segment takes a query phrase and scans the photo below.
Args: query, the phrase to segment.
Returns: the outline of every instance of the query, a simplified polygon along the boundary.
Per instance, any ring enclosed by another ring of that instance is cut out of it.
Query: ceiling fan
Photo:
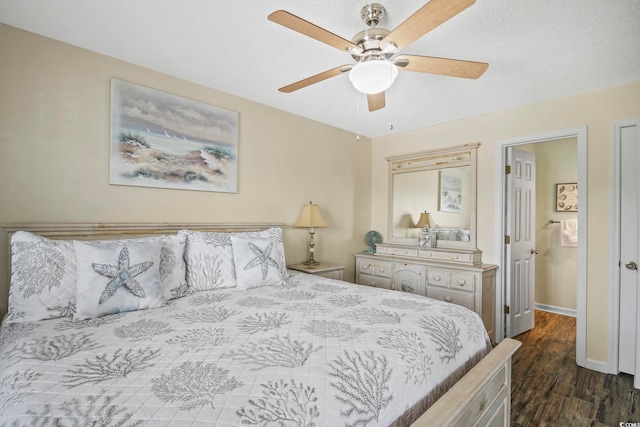
[[[433,57],[402,54],[395,56],[398,52],[422,36],[474,4],[476,0],[431,0],[392,31],[377,26],[385,11],[384,7],[377,3],[364,6],[361,11],[361,18],[370,27],[355,35],[351,41],[345,39],[286,11],[279,10],[270,14],[267,18],[271,21],[298,32],[352,55],[358,63],[342,65],[280,88],[279,91],[289,93],[341,74],[349,72],[349,77],[356,90],[367,94],[369,111],[377,111],[385,106],[385,90],[391,86],[400,70],[426,73],[473,79],[480,77],[488,67],[488,63]]]

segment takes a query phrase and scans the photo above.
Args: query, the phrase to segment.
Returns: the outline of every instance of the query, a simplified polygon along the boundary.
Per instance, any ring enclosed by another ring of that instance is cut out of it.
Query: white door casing
[[[509,243],[505,245],[505,260],[507,284],[507,299],[509,307],[509,313],[507,317],[507,336],[512,337],[534,328],[535,280],[535,227],[536,175],[535,154],[527,151],[512,147],[507,147],[507,164],[510,168],[510,173],[506,176],[507,200],[506,207],[507,235],[509,239]]]

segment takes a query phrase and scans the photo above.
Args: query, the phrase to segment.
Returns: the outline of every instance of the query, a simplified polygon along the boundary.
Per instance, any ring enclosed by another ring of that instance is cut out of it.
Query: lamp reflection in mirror
[[[312,266],[320,264],[314,258],[315,246],[314,237],[315,233],[314,228],[325,228],[329,227],[328,223],[323,218],[320,212],[319,206],[310,201],[309,204],[305,204],[299,217],[293,227],[298,228],[309,228],[309,232],[310,236],[309,241],[309,257],[307,261],[302,264]]]
[[[437,226],[430,213],[425,211],[426,212],[421,213],[418,221],[415,228],[422,228],[421,232],[418,239],[418,245],[422,247],[429,247],[431,248],[436,247],[437,236],[437,232],[436,228]]]
[[[392,62],[385,59],[374,59],[360,62],[353,67],[349,73],[349,78],[356,90],[366,94],[377,94],[385,91],[393,84],[398,74],[397,68]]]

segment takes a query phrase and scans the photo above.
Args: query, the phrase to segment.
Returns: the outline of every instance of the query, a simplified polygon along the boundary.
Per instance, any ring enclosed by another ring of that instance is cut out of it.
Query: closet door
[[[637,125],[620,127],[620,251],[620,314],[619,337],[619,370],[632,375],[636,375],[635,382],[637,388],[640,380],[636,374],[637,343],[638,277],[638,195],[639,187],[638,183],[639,175],[636,167],[640,162],[640,150],[638,150],[638,136]]]

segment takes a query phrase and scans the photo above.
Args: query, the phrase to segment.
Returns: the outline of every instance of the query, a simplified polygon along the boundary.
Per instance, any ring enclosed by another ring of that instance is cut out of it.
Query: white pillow
[[[230,236],[254,238],[269,237],[276,239],[278,248],[276,262],[283,278],[289,277],[286,267],[283,242],[283,230],[277,227],[273,227],[267,230],[254,232],[225,233],[219,232],[203,232],[188,230],[181,230],[178,235],[187,235],[187,245],[185,253],[188,288],[197,291],[224,288],[231,288],[236,286],[236,274]]]
[[[52,240],[24,231],[18,231],[11,236],[11,277],[8,314],[5,318],[5,323],[16,323],[68,316],[72,315],[75,309],[76,267],[75,253],[72,241]]]
[[[284,280],[277,261],[281,255],[277,239],[270,237],[251,237],[231,235],[232,246],[236,275],[237,288],[243,290],[265,286],[283,284]]]
[[[161,263],[162,241],[156,238],[125,241],[84,242],[75,240],[77,271],[77,289],[76,296],[77,308],[73,320],[80,320],[118,313],[162,306],[165,301],[164,289],[161,285],[160,267]]]
[[[171,300],[176,298],[185,296],[187,293],[185,252],[186,248],[186,235],[168,235],[159,237],[162,245],[161,249],[159,270],[161,283],[164,291],[165,300]],[[137,239],[141,241],[146,239]]]
[[[235,287],[235,276],[230,237],[229,233],[202,232],[187,230],[181,230],[178,235],[186,235],[187,243],[185,252],[187,284],[190,290],[197,291]]]

